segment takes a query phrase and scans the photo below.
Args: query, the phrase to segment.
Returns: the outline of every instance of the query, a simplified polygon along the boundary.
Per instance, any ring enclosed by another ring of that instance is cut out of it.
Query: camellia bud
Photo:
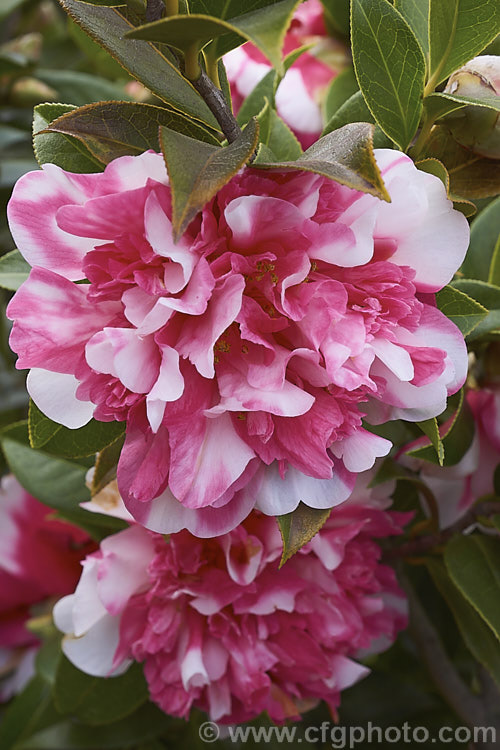
[[[467,106],[446,116],[445,122],[457,142],[478,154],[493,159],[500,159],[500,117],[497,111],[485,107],[473,106]],[[485,100],[500,96],[500,56],[485,55],[476,57],[453,74],[446,85],[445,93],[481,100]]]

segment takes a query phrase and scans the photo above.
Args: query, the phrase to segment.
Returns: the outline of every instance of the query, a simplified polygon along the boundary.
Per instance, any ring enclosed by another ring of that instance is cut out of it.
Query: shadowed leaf
[[[278,517],[278,523],[283,542],[283,551],[280,563],[280,567],[285,564],[288,560],[315,536],[325,523],[331,512],[332,508],[324,509],[318,509],[310,507],[301,502],[293,512]]]

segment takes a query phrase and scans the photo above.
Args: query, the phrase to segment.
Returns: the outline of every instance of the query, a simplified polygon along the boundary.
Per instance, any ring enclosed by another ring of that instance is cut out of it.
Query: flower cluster
[[[80,575],[80,560],[95,547],[84,532],[71,524],[51,518],[52,511],[27,493],[12,475],[3,477],[0,487],[0,676],[7,676],[0,685],[0,699],[4,700],[20,689],[31,675],[33,659],[40,641],[26,628],[26,621],[31,617],[32,607],[72,591]]]
[[[100,174],[69,174],[51,164],[18,180],[9,207],[10,226],[18,247],[34,268],[9,305],[8,314],[14,321],[10,345],[19,355],[17,367],[31,369],[27,386],[34,401],[50,418],[75,429],[90,420],[127,420],[127,436],[118,467],[118,484],[127,508],[140,523],[158,532],[173,533],[185,528],[202,538],[224,533],[235,527],[255,506],[268,515],[293,511],[301,500],[312,507],[327,508],[343,502],[353,489],[356,474],[371,467],[376,457],[387,454],[391,443],[363,429],[362,417],[374,423],[397,418],[423,420],[443,412],[447,397],[463,384],[468,363],[462,334],[436,307],[433,294],[449,281],[464,257],[468,242],[468,221],[452,206],[439,179],[418,169],[400,152],[379,149],[375,154],[392,202],[388,203],[315,174],[247,169],[235,176],[204,208],[176,245],[172,240],[170,191],[162,157],[153,153],[116,159]]]
[[[143,663],[152,699],[169,715],[188,717],[192,705],[205,710],[214,721],[241,722],[255,717],[265,710],[275,722],[295,717],[322,698],[334,710],[339,704],[339,693],[369,671],[354,659],[363,653],[385,649],[406,624],[406,604],[393,570],[379,562],[380,552],[376,539],[400,533],[410,515],[386,511],[371,491],[361,486],[355,499],[334,510],[322,530],[294,557],[278,570],[282,544],[275,520],[255,511],[236,529],[215,539],[201,540],[183,530],[167,539],[135,525],[104,540],[98,551],[84,559],[82,577],[74,594],[59,601],[54,610],[55,623],[66,634],[62,650],[77,667],[93,675],[121,674],[134,659]]]
[[[275,98],[277,112],[295,133],[303,148],[307,148],[320,137],[324,123],[322,104],[329,84],[338,72],[348,64],[347,50],[327,34],[323,17],[323,7],[319,0],[307,0],[298,7],[285,37],[283,50],[286,55],[306,45],[313,46],[300,55],[291,66],[278,86]],[[260,51],[250,42],[231,51],[224,56],[224,62],[231,87],[233,105],[237,111],[244,100],[264,77],[272,71],[272,67]]]

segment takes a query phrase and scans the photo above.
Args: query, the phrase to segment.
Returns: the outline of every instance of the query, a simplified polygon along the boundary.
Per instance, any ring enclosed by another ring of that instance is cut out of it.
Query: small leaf
[[[439,308],[447,317],[455,323],[465,337],[470,334],[488,314],[488,309],[474,299],[469,296],[463,291],[454,287],[448,285],[436,294],[436,301]]]
[[[461,592],[491,629],[498,639],[500,639],[500,541],[497,537],[489,538],[476,534],[455,536],[447,545],[444,554],[444,560],[451,579]]]
[[[430,440],[436,452],[438,459],[439,465],[443,466],[445,454],[443,443],[440,436],[438,423],[436,417],[416,423],[418,426]]]
[[[488,315],[479,322],[468,337],[468,340],[475,340],[499,331],[500,327],[500,288],[495,285],[478,280],[458,279],[451,283],[452,287],[466,294],[484,307],[489,311]]]
[[[489,96],[485,95],[481,97],[481,99],[452,94],[444,92],[435,92],[425,98],[424,103],[433,111],[441,111],[440,117],[449,112],[458,109],[455,105],[464,106],[474,106],[493,110],[494,111],[500,111],[500,97],[492,93]]]
[[[295,160],[302,155],[302,149],[297,139],[285,122],[281,119],[274,109],[272,109],[267,101],[264,108],[257,118],[259,125],[259,140],[263,143],[270,149],[276,160],[283,161]],[[258,163],[258,159],[255,159],[254,165]]]
[[[76,0],[58,0],[62,6],[79,26],[92,38],[96,41],[135,78],[142,83],[161,99],[178,110],[219,130],[216,120],[202,99],[180,72],[159,50],[152,45],[124,38],[125,34],[135,27],[115,8],[92,6]]]
[[[172,222],[174,238],[182,235],[188,225],[205,204],[227,183],[250,158],[256,149],[258,138],[258,125],[256,120],[252,120],[237,140],[223,148],[199,142],[165,127],[160,127],[160,140],[168,171],[172,193]]]
[[[99,452],[96,460],[94,472],[92,477],[91,490],[91,495],[94,496],[107,486],[111,482],[116,478],[117,472],[117,467],[124,441],[124,435],[119,438]]]
[[[449,176],[447,171],[443,164],[438,160],[434,158],[428,158],[415,162],[415,164],[419,170],[432,174],[440,179],[445,187],[447,192],[449,191]]]
[[[288,560],[315,536],[325,523],[331,512],[332,508],[324,509],[318,509],[310,507],[301,502],[293,512],[278,517],[278,523],[283,542],[283,550],[280,563],[280,567],[284,565]]]
[[[93,155],[105,164],[123,155],[137,155],[149,149],[159,150],[158,128],[163,125],[198,140],[216,145],[220,142],[210,131],[174,110],[141,103],[123,102],[101,102],[74,109],[51,122],[46,130],[73,136],[83,143]]]
[[[352,0],[351,10],[352,26],[352,46],[354,65],[358,81],[366,103],[383,131],[404,150],[408,146],[416,132],[420,120],[426,65],[421,47],[406,21],[388,0]]]
[[[374,157],[372,141],[373,125],[365,123],[352,123],[332,132],[321,138],[315,143],[296,161],[280,162],[260,162],[256,166],[265,169],[297,169],[321,174],[351,188],[374,195],[390,203],[390,197],[386,189]]]
[[[483,50],[487,45],[500,32],[500,6],[496,0],[430,0],[429,22],[430,78],[428,89],[432,90],[452,73]]]
[[[474,420],[462,389],[459,393],[454,395],[450,400],[458,401],[456,409],[451,419],[441,426],[439,432],[443,446],[444,454],[441,461],[436,459],[436,450],[432,444],[422,446],[406,451],[406,455],[419,459],[446,466],[454,466],[461,460],[472,444],[475,429]]]
[[[31,268],[18,250],[13,250],[0,257],[0,287],[14,291],[18,289],[24,281],[28,278]]]
[[[461,269],[462,274],[467,278],[488,281],[493,256],[496,244],[500,235],[500,197],[494,200],[480,212],[471,225],[471,235],[469,248]]]
[[[500,171],[497,160],[485,158],[461,146],[453,140],[444,126],[434,126],[431,137],[426,145],[425,155],[440,160],[447,169],[450,177],[450,191],[455,197],[460,198],[472,199],[496,196],[500,190]]]
[[[362,122],[375,123],[375,120],[366,103],[361,91],[357,91],[345,101],[326,123],[321,136],[323,136],[348,124],[356,122]]]
[[[334,77],[328,88],[324,103],[324,107],[325,121],[328,122],[337,112],[346,101],[358,91],[358,83],[352,66],[350,66]]]
[[[443,564],[435,560],[427,559],[426,564],[437,587],[450,608],[466,645],[476,660],[480,662],[490,673],[500,688],[500,651],[497,640],[489,628],[450,579]]]
[[[87,148],[75,138],[61,134],[40,132],[45,130],[50,123],[62,115],[75,109],[74,105],[56,104],[41,104],[34,108],[33,130],[34,134],[33,142],[35,155],[40,166],[47,163],[52,163],[69,172],[84,173],[95,173],[103,170],[103,165],[97,158],[93,156]]]
[[[89,675],[74,667],[65,656],[61,655],[57,670],[53,693],[56,706],[60,713],[74,715],[84,723],[93,726],[107,725],[124,718],[132,713],[148,699],[148,689],[140,664],[134,664],[121,676],[110,678],[100,678]]]
[[[45,452],[67,458],[79,458],[94,455],[112,443],[125,432],[125,424],[121,422],[103,422],[93,419],[86,425],[78,429],[69,429],[51,420],[42,413],[31,400],[29,411],[29,434],[31,447],[35,449],[44,448]]]

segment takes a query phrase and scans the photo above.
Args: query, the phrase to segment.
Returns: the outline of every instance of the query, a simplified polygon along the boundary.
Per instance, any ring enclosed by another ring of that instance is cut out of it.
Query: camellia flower
[[[34,269],[9,304],[8,314],[14,321],[10,344],[19,355],[18,368],[32,368],[27,382],[31,397],[46,415],[73,429],[90,420],[127,420],[127,435],[118,466],[118,486],[126,506],[137,521],[157,532],[173,533],[185,528],[202,538],[228,532],[255,507],[269,515],[291,512],[302,501],[313,508],[331,508],[349,497],[357,473],[370,468],[377,456],[386,455],[392,444],[362,428],[364,413],[373,423],[398,418],[424,420],[444,411],[447,396],[463,384],[468,366],[462,334],[435,306],[433,294],[449,281],[462,261],[468,244],[468,221],[452,206],[439,179],[418,169],[400,151],[380,150],[375,154],[393,203],[387,203],[313,173],[245,170],[236,175],[203,209],[176,245],[172,240],[170,191],[162,157],[152,152],[116,159],[99,174],[70,174],[51,164],[20,178],[9,205],[9,222],[18,247]]]
[[[475,433],[471,445],[459,462],[453,466],[440,467],[428,461],[418,459],[405,455],[407,450],[417,448],[427,441],[420,439],[402,449],[399,460],[404,465],[419,472],[422,480],[431,490],[437,502],[440,526],[446,528],[462,517],[471,506],[482,497],[494,493],[494,473],[500,462],[500,392],[487,388],[467,391],[467,403],[472,412],[475,426]]]
[[[24,625],[31,615],[31,608],[53,597],[58,597],[73,590],[80,573],[80,560],[94,547],[85,533],[69,523],[50,518],[53,511],[40,503],[25,491],[13,476],[7,476],[2,479],[0,490],[0,675],[7,676],[0,685],[0,699],[4,700],[21,688],[31,675],[33,658],[40,642]]]
[[[86,558],[76,592],[58,602],[53,612],[57,627],[68,635],[63,639],[63,651],[80,670],[99,676],[122,674],[133,660],[143,662],[151,697],[168,715],[188,717],[192,705],[206,711],[213,720],[226,723],[246,721],[266,710],[273,721],[295,718],[323,698],[334,711],[343,690],[368,673],[368,669],[354,660],[359,654],[385,649],[406,624],[406,603],[392,569],[379,563],[380,548],[374,539],[401,533],[401,527],[412,515],[385,511],[376,501],[366,504],[350,501],[334,510],[325,526],[302,550],[278,570],[282,544],[276,521],[256,511],[228,535],[202,541],[183,530],[167,539],[136,525],[103,540],[99,551]],[[362,487],[360,498],[371,493]]]
[[[346,49],[338,42],[328,36],[323,19],[323,7],[319,0],[308,0],[298,7],[285,38],[283,50],[286,55],[305,45],[313,44],[311,49],[301,54],[288,70],[279,85],[275,97],[277,112],[295,133],[303,148],[307,148],[318,139],[324,126],[322,110],[322,104],[328,85],[339,71],[348,64]],[[253,44],[247,43],[225,54],[224,62],[231,89],[233,105],[236,111],[258,83],[272,70],[271,64]]]

